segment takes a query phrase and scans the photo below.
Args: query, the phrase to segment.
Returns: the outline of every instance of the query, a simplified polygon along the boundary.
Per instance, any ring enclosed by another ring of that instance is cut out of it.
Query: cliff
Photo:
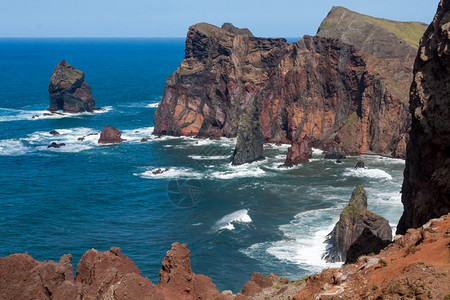
[[[404,157],[409,123],[406,101],[404,95],[385,82],[384,77],[393,77],[381,69],[372,68],[373,62],[384,59],[365,52],[360,52],[356,47],[337,39],[306,36],[296,43],[290,44],[283,39],[256,38],[236,30],[229,31],[204,23],[190,26],[186,41],[185,57],[178,68],[168,79],[162,100],[155,114],[155,134],[184,135],[207,137],[214,136],[236,137],[240,116],[247,107],[251,99],[258,98],[259,106],[259,121],[265,142],[277,142],[286,143],[299,142],[303,136],[308,135],[314,146],[326,148],[333,144],[338,144],[349,154],[372,152],[400,157]],[[408,59],[397,63],[388,70],[408,73],[411,79]],[[391,43],[386,48],[396,48],[397,44]],[[365,29],[356,27],[357,32]],[[392,56],[398,52],[392,50]]]
[[[449,120],[450,112],[450,42],[449,38],[450,16],[450,1],[444,0],[440,3],[435,17],[423,36],[414,66],[414,77],[410,93],[410,110],[412,117],[412,126],[408,145],[402,192],[402,200],[404,207],[404,211],[398,226],[397,233],[405,233],[408,228],[420,226],[429,219],[450,212],[450,124]]]
[[[49,97],[50,105],[48,109],[50,111],[62,110],[65,112],[73,113],[86,112],[91,112],[96,109],[95,105],[95,101],[91,93],[90,85],[84,80],[85,76],[83,72],[73,67],[64,60],[62,60],[55,68],[51,77],[49,87]]]

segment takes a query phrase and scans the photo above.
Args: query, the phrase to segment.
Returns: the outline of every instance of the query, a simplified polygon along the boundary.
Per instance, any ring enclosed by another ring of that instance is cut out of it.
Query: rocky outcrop
[[[371,229],[365,228],[364,229],[361,234],[350,246],[346,256],[345,264],[349,264],[357,262],[358,258],[363,255],[373,254],[377,254],[384,248],[392,242],[389,240],[384,240],[372,233]]]
[[[264,159],[263,143],[264,143],[258,118],[258,112],[257,99],[253,99],[252,103],[242,115],[238,126],[236,146],[232,158],[232,165],[240,165],[246,163],[250,163]]]
[[[13,254],[7,257],[0,258],[0,299],[76,299],[77,295],[77,291],[73,276],[72,255],[63,255],[59,262],[48,261],[40,262],[32,258],[28,253],[23,254]]]
[[[311,157],[312,159],[312,147],[311,147],[309,138],[305,135],[301,141],[300,143],[294,141],[288,149],[286,160],[283,165],[280,166],[284,167],[291,167],[300,163],[308,162]]]
[[[254,37],[250,30],[247,28],[239,28],[230,23],[224,23],[221,28],[235,34],[237,34],[252,37]]]
[[[407,105],[402,93],[397,92],[394,85],[383,82],[387,76],[383,69],[374,69],[371,62],[380,58],[368,53],[362,53],[349,44],[330,38],[306,36],[296,43],[290,44],[283,39],[257,38],[225,30],[203,22],[190,27],[186,40],[185,57],[178,68],[168,79],[163,97],[155,114],[155,134],[184,135],[207,137],[216,136],[236,137],[241,115],[257,96],[259,107],[259,121],[265,142],[286,143],[299,142],[304,135],[310,136],[313,145],[327,149],[336,144],[340,146],[349,154],[372,152],[403,157],[409,124]],[[409,61],[404,60],[391,67],[395,70],[407,69]],[[383,47],[397,54],[397,44],[391,43]],[[356,26],[354,30],[363,31],[365,27]],[[408,75],[411,80],[410,70]]]
[[[69,113],[91,112],[96,109],[94,99],[91,93],[90,85],[84,80],[85,76],[83,72],[73,67],[64,60],[62,60],[55,68],[52,75],[49,86],[49,93],[50,105],[48,109],[50,111],[55,111],[62,110]]]
[[[420,228],[408,230],[404,236],[396,236],[395,241],[377,255],[363,256],[359,258],[356,264],[346,265],[341,268],[327,269],[318,274],[311,275],[305,281],[305,286],[293,299],[302,300],[325,299],[366,299],[370,300],[381,299],[444,299],[450,294],[450,259],[448,247],[450,240],[450,215],[445,215],[440,218],[431,220]]]
[[[336,224],[333,230],[327,237],[327,242],[333,246],[328,249],[324,256],[327,261],[332,262],[345,261],[347,256],[347,252],[351,246],[363,232],[365,228],[369,229],[374,235],[380,238],[384,241],[390,242],[392,239],[392,230],[387,220],[367,209],[367,198],[366,193],[363,187],[359,185],[353,192],[348,206],[343,211],[340,216],[339,220]],[[377,250],[375,249],[369,252],[374,252]]]
[[[121,134],[123,134],[116,128],[111,126],[105,125],[105,126],[101,133],[99,138],[98,143],[102,144],[113,143],[119,143],[125,140],[121,138]]]
[[[440,3],[435,17],[423,36],[414,66],[414,77],[410,93],[410,110],[412,117],[412,125],[409,142],[407,148],[407,153],[402,190],[402,199],[404,211],[397,228],[397,233],[405,233],[408,228],[412,228],[422,225],[430,218],[437,217],[450,211],[450,126],[449,118],[450,100],[450,42],[449,38],[450,16],[450,1],[444,0]]]
[[[342,147],[336,145],[332,145],[325,153],[325,159],[337,159],[339,160],[344,159],[346,158],[346,154]]]

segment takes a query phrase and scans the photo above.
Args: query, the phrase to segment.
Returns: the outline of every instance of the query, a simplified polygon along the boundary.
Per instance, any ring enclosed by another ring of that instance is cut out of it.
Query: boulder
[[[346,154],[342,147],[338,145],[332,145],[325,153],[325,159],[335,159],[339,160],[344,159],[346,158]]]
[[[371,230],[365,227],[361,234],[350,246],[346,256],[345,264],[355,263],[360,256],[364,255],[373,254],[377,254],[384,248],[392,242],[389,240],[383,240],[379,237],[373,234]]]
[[[450,42],[449,32],[450,22],[450,0],[441,0],[437,12],[432,22],[421,39],[421,44],[414,65],[414,76],[410,91],[410,111],[412,118],[412,123],[407,151],[402,192],[402,202],[404,206],[404,211],[397,228],[397,233],[404,234],[408,228],[415,228],[422,225],[430,219],[438,217],[450,211],[450,124],[449,120],[450,110]]]
[[[259,123],[258,116],[257,99],[253,99],[253,104],[249,106],[247,111],[242,114],[238,129],[236,146],[232,158],[232,165],[240,165],[246,163],[250,163],[264,159],[263,146],[264,141]]]
[[[363,161],[358,161],[354,168],[356,169],[361,168],[365,168],[365,165]]]
[[[326,242],[330,244],[331,246],[324,255],[324,259],[329,262],[334,262],[345,261],[349,248],[357,239],[362,233],[365,228],[369,229],[374,235],[385,241],[392,241],[392,231],[388,221],[380,216],[368,210],[367,209],[367,198],[366,193],[363,187],[360,186],[356,188],[355,187],[348,205],[342,212],[339,220],[332,231],[327,237]],[[367,251],[374,252],[377,250],[364,249]]]
[[[59,135],[60,133],[59,132],[55,130],[51,130],[49,133],[49,134],[54,135]]]
[[[300,163],[308,162],[311,157],[312,159],[312,148],[310,144],[310,141],[307,135],[305,135],[302,140],[298,143],[299,142],[293,142],[289,148],[285,162],[282,166],[289,167],[291,167]]]
[[[95,101],[91,93],[90,85],[84,80],[85,76],[83,72],[73,67],[64,60],[62,60],[55,68],[52,75],[48,89],[49,93],[50,105],[48,110],[53,112],[60,110],[70,113],[91,112],[96,109],[95,105]]]
[[[111,126],[105,125],[105,126],[100,135],[100,137],[98,141],[99,144],[114,143],[119,143],[125,140],[121,138],[121,134],[123,134],[116,128]]]
[[[52,142],[51,144],[46,147],[49,148],[59,148],[66,145],[65,143],[60,143]]]

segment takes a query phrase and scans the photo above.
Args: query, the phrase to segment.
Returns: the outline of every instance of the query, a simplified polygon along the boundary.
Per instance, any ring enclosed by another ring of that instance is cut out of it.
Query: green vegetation
[[[450,300],[450,294],[447,294],[444,298],[444,300]]]
[[[386,267],[387,266],[387,262],[383,259],[381,259],[380,258],[379,263],[381,266],[382,267]]]
[[[410,245],[410,247],[409,245],[407,249],[406,249],[404,257],[408,256],[408,255],[416,253],[418,250],[415,245]]]
[[[343,210],[342,214],[343,216],[347,216],[353,219],[356,219],[361,213],[362,209],[358,207],[353,205],[349,205]]]
[[[342,126],[342,130],[346,129],[347,127],[352,126],[355,121],[357,118],[357,114],[356,112],[352,112],[354,113],[350,114],[345,122],[343,128]]]

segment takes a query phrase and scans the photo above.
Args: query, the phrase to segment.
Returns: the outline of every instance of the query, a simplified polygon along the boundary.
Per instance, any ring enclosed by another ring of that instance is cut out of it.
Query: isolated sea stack
[[[370,230],[374,237],[378,237],[387,244],[391,242],[392,238],[392,230],[387,220],[367,209],[367,198],[366,193],[363,187],[359,185],[353,192],[349,204],[342,212],[339,220],[332,231],[327,238],[327,242],[333,246],[329,249],[328,249],[324,256],[325,259],[330,262],[342,262],[346,260],[347,254],[350,247],[360,236],[366,228]],[[379,251],[381,249],[365,249],[361,252],[367,252],[367,253]],[[370,243],[366,243],[366,247],[372,244]]]
[[[400,33],[404,23],[372,18],[375,28],[374,34],[385,34],[391,36],[390,42],[382,45],[385,50],[381,55],[378,50],[363,52],[357,47],[339,39],[320,36],[306,36],[297,42],[291,44],[282,39],[257,38],[242,30],[226,25],[221,28],[205,23],[190,26],[186,41],[185,56],[179,67],[167,80],[163,97],[155,113],[155,135],[181,135],[207,137],[225,136],[236,137],[241,115],[251,103],[251,99],[258,98],[258,116],[264,142],[283,143],[293,143],[308,134],[313,145],[326,150],[335,145],[341,147],[346,154],[376,153],[399,157],[404,157],[410,121],[407,102],[407,91],[398,90],[409,85],[412,77],[411,60],[396,57],[399,52],[407,56],[416,51],[420,36],[426,29],[422,23],[413,23],[419,34]],[[328,29],[344,27],[361,35],[366,35],[367,22],[357,23],[349,29],[345,20],[339,21]],[[336,15],[333,9],[322,24],[319,34],[325,35],[324,27],[328,19]],[[396,48],[407,43],[408,53]],[[380,64],[387,64],[389,73],[382,68],[375,68]],[[359,15],[346,9],[346,15]],[[401,76],[390,76],[397,71],[401,72]],[[390,23],[385,29],[383,23]]]
[[[438,217],[450,212],[450,123],[449,119],[450,113],[450,42],[449,38],[450,16],[450,0],[442,0],[439,5],[436,15],[422,38],[421,43],[414,66],[414,77],[410,93],[410,110],[412,118],[412,126],[407,151],[406,164],[402,189],[402,200],[404,207],[404,211],[398,225],[397,233],[404,234],[408,228],[415,228],[422,225],[430,219]]]
[[[62,60],[55,68],[51,77],[49,87],[49,93],[50,105],[48,110],[53,112],[55,111],[62,110],[65,112],[70,113],[91,112],[96,109],[94,99],[91,93],[90,85],[84,80],[85,76],[83,72],[73,67],[64,60]]]
[[[293,142],[289,148],[288,147],[288,151],[286,159],[284,164],[279,167],[291,167],[300,163],[308,162],[311,157],[312,159],[312,148],[310,142],[310,140],[306,134],[300,142]]]
[[[111,126],[105,125],[105,126],[100,135],[100,137],[98,141],[99,144],[118,143],[119,143],[125,140],[121,138],[121,134],[123,134],[116,128]]]
[[[242,115],[238,126],[236,146],[232,158],[232,165],[240,165],[246,163],[250,163],[264,159],[263,146],[263,138],[260,127],[258,117],[257,99],[253,99],[252,103]]]

